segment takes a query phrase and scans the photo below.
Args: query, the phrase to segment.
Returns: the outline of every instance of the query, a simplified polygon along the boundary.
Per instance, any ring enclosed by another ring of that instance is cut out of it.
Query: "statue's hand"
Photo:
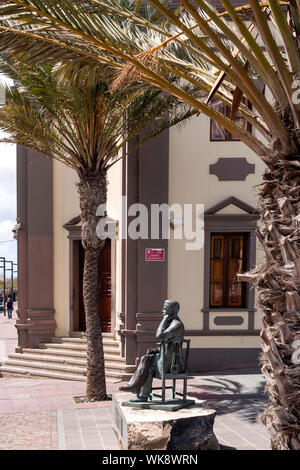
[[[152,353],[153,355],[158,353],[160,351],[157,349],[153,349],[155,350],[149,350],[148,349],[147,354],[151,355]]]
[[[164,339],[165,335],[164,331],[160,331],[159,334],[156,335],[156,339],[160,341],[162,341]]]

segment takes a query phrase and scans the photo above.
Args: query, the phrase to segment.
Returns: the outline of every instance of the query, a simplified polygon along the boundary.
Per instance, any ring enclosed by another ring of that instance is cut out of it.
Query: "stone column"
[[[138,203],[145,204],[149,212],[149,239],[145,240],[140,239],[136,240],[126,239],[126,254],[125,327],[122,333],[125,338],[125,357],[128,364],[134,363],[135,359],[146,351],[150,347],[155,346],[155,332],[160,321],[163,302],[167,297],[167,258],[168,240],[159,239],[151,241],[151,204],[157,204],[168,203],[169,175],[169,132],[165,131],[142,146],[139,150],[132,153],[127,160],[127,209],[131,204]],[[145,261],[145,248],[165,248],[165,261]],[[134,147],[138,143],[137,138],[130,144]],[[127,217],[127,223],[131,219]]]
[[[36,348],[39,342],[49,342],[54,335],[56,324],[54,319],[53,296],[53,177],[52,160],[36,153],[21,146],[17,146],[17,212],[21,227],[18,238],[19,291],[19,298],[18,319],[16,325],[18,332],[19,341],[18,345],[19,349],[26,347]]]

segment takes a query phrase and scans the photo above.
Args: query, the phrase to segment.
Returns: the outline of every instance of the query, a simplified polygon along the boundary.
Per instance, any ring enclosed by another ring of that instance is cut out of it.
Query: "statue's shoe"
[[[133,399],[130,400],[130,402],[147,402],[149,397],[147,396],[143,397],[142,395],[141,397],[137,397]]]
[[[120,386],[119,389],[120,391],[131,392],[132,390],[132,388],[128,386]]]

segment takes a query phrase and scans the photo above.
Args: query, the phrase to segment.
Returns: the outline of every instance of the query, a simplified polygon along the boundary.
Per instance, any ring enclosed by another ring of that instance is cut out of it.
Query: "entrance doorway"
[[[111,332],[111,240],[107,239],[101,253],[99,260],[99,315],[102,332]],[[73,323],[75,331],[85,331],[86,327],[85,314],[83,298],[83,279],[84,257],[85,254],[82,245],[81,240],[74,240],[74,250],[73,254],[74,258],[74,287],[78,294],[75,293],[73,313],[74,315]]]

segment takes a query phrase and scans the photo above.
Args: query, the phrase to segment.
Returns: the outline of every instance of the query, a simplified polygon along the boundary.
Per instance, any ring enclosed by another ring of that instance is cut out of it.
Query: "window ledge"
[[[209,307],[201,309],[201,312],[205,313],[210,312],[234,312],[255,312],[258,310],[255,308],[250,308],[252,307],[244,308],[233,308],[235,307],[229,308],[210,308]]]

